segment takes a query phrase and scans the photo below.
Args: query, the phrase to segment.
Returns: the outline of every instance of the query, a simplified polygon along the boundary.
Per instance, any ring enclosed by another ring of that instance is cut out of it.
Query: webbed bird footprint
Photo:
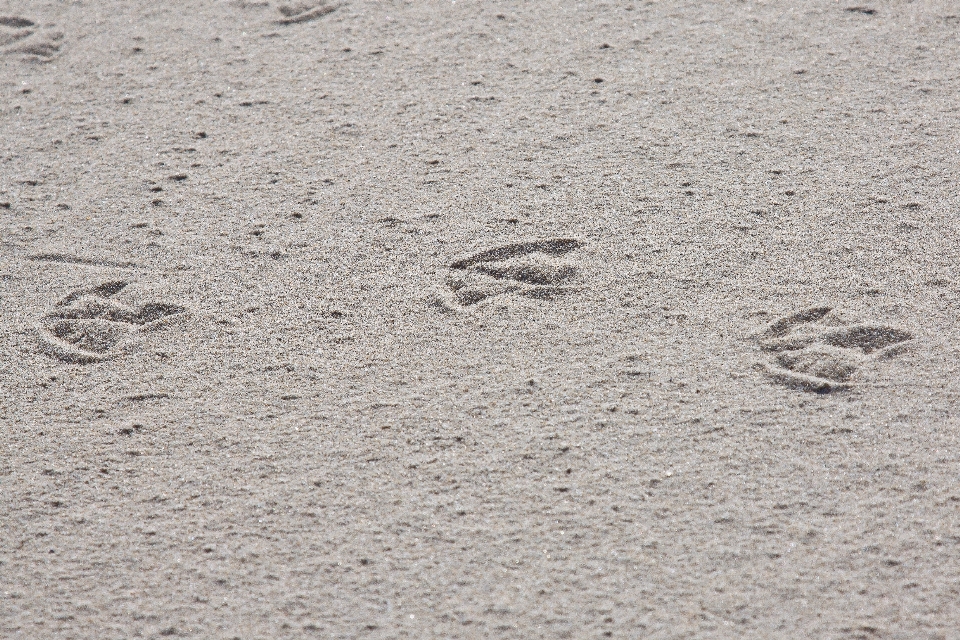
[[[544,300],[564,295],[577,289],[574,285],[579,271],[575,264],[559,259],[564,255],[582,247],[584,243],[575,239],[558,238],[552,239],[511,244],[480,252],[449,264],[449,270],[439,304],[442,308],[451,309],[469,307],[498,296],[515,295]]]
[[[822,393],[848,388],[856,373],[871,360],[888,359],[902,352],[914,337],[908,332],[894,327],[862,323],[845,318],[830,307],[815,307],[777,320],[758,336],[759,346],[769,354],[769,361],[758,366],[773,380],[791,388]]]
[[[41,317],[38,329],[42,351],[65,362],[87,363],[105,360],[115,356],[134,343],[137,336],[144,332],[160,328],[170,319],[185,313],[186,307],[166,302],[148,302],[135,307],[114,298],[129,285],[123,281],[106,282],[96,287],[72,292]]]

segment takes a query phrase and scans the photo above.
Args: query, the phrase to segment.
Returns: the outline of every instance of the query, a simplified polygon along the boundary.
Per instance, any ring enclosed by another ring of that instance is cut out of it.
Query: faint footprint
[[[137,307],[128,306],[113,298],[129,285],[123,281],[106,282],[94,288],[75,291],[59,302],[40,319],[38,330],[43,351],[65,362],[87,363],[101,361],[116,356],[133,343],[138,334],[159,328],[170,318],[183,314],[187,309],[178,305],[161,302],[150,302]]]
[[[0,54],[5,55],[17,56],[24,62],[49,62],[60,51],[63,34],[50,27],[43,27],[38,25],[32,20],[17,16],[0,16]]]
[[[283,25],[288,25],[302,23],[312,21],[331,13],[340,7],[336,4],[329,4],[324,1],[316,1],[308,0],[308,1],[285,4],[278,6],[278,10],[283,17],[278,22]]]
[[[861,367],[870,360],[891,358],[905,350],[913,336],[908,332],[894,327],[866,324],[844,318],[830,307],[815,307],[778,320],[757,337],[762,349],[770,354],[770,363],[758,365],[772,379],[791,388],[822,393],[849,388],[850,381]]]
[[[584,243],[578,240],[559,238],[506,245],[478,253],[450,264],[449,273],[437,304],[447,310],[472,306],[493,297],[510,294],[545,300],[564,295],[576,289],[571,285],[578,273],[577,267],[570,263],[559,260],[558,257],[580,248]]]

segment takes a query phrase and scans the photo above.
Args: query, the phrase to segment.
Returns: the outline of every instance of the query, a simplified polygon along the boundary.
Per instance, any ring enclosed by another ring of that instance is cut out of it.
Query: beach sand
[[[960,310],[958,210],[960,11],[953,2],[392,2],[183,1],[178,3],[4,0],[0,6],[0,632],[3,638],[953,638],[960,627]]]

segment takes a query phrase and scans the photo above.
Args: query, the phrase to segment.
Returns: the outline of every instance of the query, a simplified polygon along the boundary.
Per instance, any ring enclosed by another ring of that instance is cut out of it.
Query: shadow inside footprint
[[[0,17],[0,26],[2,26],[17,29],[27,28],[35,25],[34,21],[19,17],[5,16],[7,17]]]
[[[278,6],[278,11],[284,17],[277,22],[282,25],[290,25],[303,23],[318,19],[336,10],[340,5],[328,4],[324,2],[308,2],[310,1]]]
[[[98,354],[105,353],[114,347],[130,330],[119,323],[99,319],[90,321],[80,322],[68,320],[55,321],[49,328],[50,333],[59,339],[82,350]]]
[[[131,322],[142,325],[154,322],[173,315],[177,315],[185,312],[186,308],[178,305],[164,303],[149,303],[140,307],[135,317],[131,319]]]
[[[889,327],[858,326],[825,335],[823,340],[826,344],[843,348],[858,349],[867,354],[912,339],[912,335],[905,331]]]
[[[571,293],[571,289],[566,287],[539,287],[535,288],[531,288],[520,291],[519,295],[529,298],[547,301],[561,297]]]
[[[833,353],[822,350],[804,350],[796,353],[782,353],[776,359],[777,363],[786,370],[809,375],[836,382],[847,382],[862,365],[859,360],[842,353]]]
[[[770,326],[765,333],[766,336],[772,338],[784,337],[789,333],[791,329],[797,325],[818,321],[833,310],[828,307],[818,307],[802,311],[777,321]]]
[[[482,264],[475,269],[479,272],[485,273],[499,279],[508,279],[532,285],[557,285],[569,280],[576,274],[576,268],[567,265],[531,264]]]
[[[539,252],[548,255],[562,255],[581,247],[585,244],[579,240],[562,238],[512,244],[481,252],[450,264],[451,269],[464,269],[483,262],[495,262]]]

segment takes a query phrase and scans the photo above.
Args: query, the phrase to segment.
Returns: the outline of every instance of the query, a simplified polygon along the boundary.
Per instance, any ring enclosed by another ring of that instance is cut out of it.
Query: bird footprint
[[[134,307],[119,302],[114,297],[129,285],[126,281],[106,282],[93,288],[74,291],[41,317],[38,330],[43,351],[65,362],[86,363],[101,361],[115,356],[139,334],[161,327],[169,318],[184,314],[186,310],[184,306],[163,302],[150,302]]]
[[[441,307],[449,310],[472,306],[494,297],[512,294],[546,301],[577,289],[571,286],[579,271],[576,265],[557,258],[581,247],[584,243],[575,239],[556,238],[545,240],[509,244],[474,254],[450,264],[440,302]]]
[[[846,319],[829,307],[814,307],[777,320],[758,336],[758,344],[769,356],[769,362],[758,365],[771,379],[790,388],[825,393],[848,388],[856,373],[869,361],[887,359],[903,352],[913,337],[909,332],[894,327],[856,322]]]
[[[0,54],[16,56],[25,62],[47,62],[53,59],[62,47],[63,33],[59,31],[52,25],[42,26],[37,24],[32,20],[18,16],[0,16]]]

